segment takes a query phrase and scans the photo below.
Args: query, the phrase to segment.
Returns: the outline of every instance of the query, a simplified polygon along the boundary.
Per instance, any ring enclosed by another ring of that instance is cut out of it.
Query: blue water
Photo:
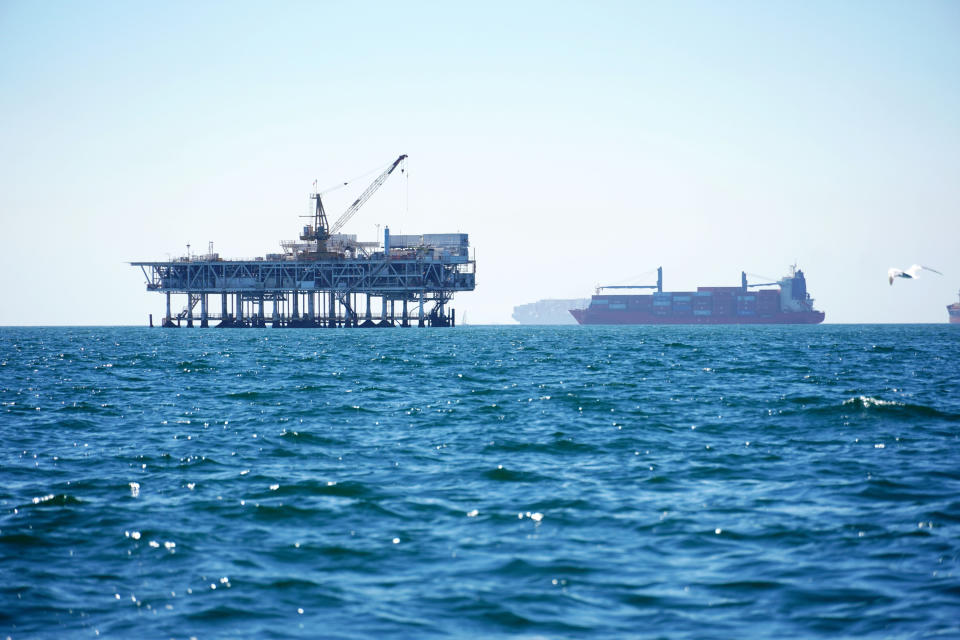
[[[576,638],[715,638],[960,637],[960,331],[950,326],[823,326],[807,327],[484,327],[372,330],[170,330],[130,328],[0,328],[0,637],[276,638],[461,637]]]

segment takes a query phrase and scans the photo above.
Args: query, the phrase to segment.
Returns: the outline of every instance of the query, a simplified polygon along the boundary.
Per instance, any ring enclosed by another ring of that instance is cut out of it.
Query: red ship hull
[[[947,307],[949,316],[949,323],[954,324],[960,324],[960,303],[955,303]]]
[[[645,312],[621,311],[599,311],[588,309],[569,310],[580,325],[625,325],[642,324],[651,325],[674,324],[720,325],[739,324],[818,324],[824,321],[825,313],[820,311],[779,313],[768,316],[725,316],[661,315]],[[950,320],[960,322],[960,318]]]

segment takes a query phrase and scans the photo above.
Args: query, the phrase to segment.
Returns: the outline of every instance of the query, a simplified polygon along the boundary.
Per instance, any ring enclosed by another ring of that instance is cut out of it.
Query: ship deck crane
[[[658,292],[662,292],[662,266],[657,268],[657,285],[611,285],[597,286],[595,290],[595,294],[599,295],[601,290],[608,289],[656,289]]]
[[[750,287],[755,287],[768,286],[779,285],[779,282],[753,283],[748,284],[747,277],[747,273],[743,271],[741,273],[741,288],[745,291]],[[749,274],[755,276],[757,274]]]
[[[390,164],[345,211],[333,224],[329,225],[322,201],[323,192],[312,193],[310,198],[316,201],[314,217],[314,226],[306,228],[300,238],[302,240],[317,241],[317,256],[323,256],[326,252],[326,241],[334,234],[338,233],[342,228],[356,213],[360,208],[382,185],[394,170],[406,159],[407,155],[403,154]]]

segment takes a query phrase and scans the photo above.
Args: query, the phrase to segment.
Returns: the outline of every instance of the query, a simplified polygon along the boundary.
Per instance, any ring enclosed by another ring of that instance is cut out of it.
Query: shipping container
[[[596,313],[592,314],[590,308],[572,311],[579,324],[740,324],[745,323],[816,324],[824,321],[824,313],[815,309],[811,298],[806,293],[806,283],[802,272],[792,267],[788,275],[779,281],[779,288],[748,289],[745,283],[731,287],[698,287],[696,291],[665,292],[658,291],[648,296],[619,297],[614,301],[620,313],[614,314],[604,313],[611,307],[595,302]],[[781,309],[781,296],[785,293],[801,292],[799,296],[790,296],[798,304],[788,309]]]

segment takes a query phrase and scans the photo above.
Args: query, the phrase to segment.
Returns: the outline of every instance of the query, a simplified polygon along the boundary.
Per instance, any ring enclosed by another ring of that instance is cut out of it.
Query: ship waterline
[[[821,311],[803,312],[789,315],[781,314],[770,316],[739,317],[733,318],[718,316],[677,316],[667,317],[647,312],[592,312],[587,309],[574,309],[569,311],[579,324],[598,324],[602,325],[633,324],[789,324],[818,324],[823,322],[825,318],[825,313]]]

